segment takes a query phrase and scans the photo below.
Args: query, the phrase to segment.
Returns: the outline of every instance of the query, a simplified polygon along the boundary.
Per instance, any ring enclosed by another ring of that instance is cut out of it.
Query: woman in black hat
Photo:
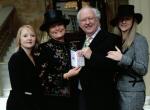
[[[116,51],[111,51],[109,52],[107,57],[115,60],[118,61],[119,67],[118,78],[117,82],[118,98],[118,102],[119,110],[143,110],[143,108],[145,100],[145,84],[143,78],[143,76],[147,74],[148,68],[149,56],[148,43],[145,37],[136,31],[137,25],[138,24],[142,21],[142,15],[139,13],[135,13],[134,10],[134,6],[132,5],[120,5],[118,9],[118,13],[116,17],[111,21],[112,26],[114,26],[114,32],[119,35],[122,36],[122,50],[119,50],[116,46]]]
[[[39,76],[41,80],[41,84],[43,88],[44,101],[43,99],[43,101],[46,109],[49,110],[62,110],[60,109],[69,110],[77,110],[77,97],[78,93],[77,88],[77,78],[72,76],[76,75],[80,70],[80,68],[75,68],[71,69],[70,56],[70,46],[69,44],[65,42],[66,32],[66,27],[69,23],[69,19],[64,18],[61,11],[57,10],[48,10],[44,15],[44,21],[42,25],[40,26],[40,30],[43,31],[47,32],[50,37],[50,40],[40,45],[39,44],[39,48],[35,54],[37,57],[37,63],[39,64],[38,69],[39,67]]]

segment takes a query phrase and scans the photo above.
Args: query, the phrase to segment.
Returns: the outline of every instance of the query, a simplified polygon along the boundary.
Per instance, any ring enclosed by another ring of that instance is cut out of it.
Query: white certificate
[[[79,56],[77,51],[71,50],[71,65],[74,67],[81,67],[85,65],[85,60],[83,56]]]

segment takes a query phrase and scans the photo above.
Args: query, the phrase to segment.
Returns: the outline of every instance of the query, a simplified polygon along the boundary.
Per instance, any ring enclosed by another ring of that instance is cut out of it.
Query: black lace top
[[[40,65],[38,66],[39,72],[39,76],[41,80],[41,84],[43,88],[44,92],[44,95],[57,96],[67,96],[67,97],[72,95],[73,89],[76,87],[74,79],[68,80],[63,79],[63,74],[67,72],[71,68],[70,57],[70,46],[67,44],[63,42],[59,42],[53,39],[50,39],[49,41],[40,45],[36,53],[35,54],[37,58],[37,63]]]

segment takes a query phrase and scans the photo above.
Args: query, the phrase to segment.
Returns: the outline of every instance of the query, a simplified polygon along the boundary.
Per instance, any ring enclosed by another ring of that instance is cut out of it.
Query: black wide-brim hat
[[[117,25],[120,18],[133,16],[135,18],[137,23],[139,24],[142,20],[143,16],[142,18],[142,14],[139,13],[135,13],[134,10],[134,6],[132,5],[120,5],[118,8],[118,12],[115,18],[111,20],[110,24],[113,26],[116,26]]]
[[[42,25],[40,26],[40,30],[43,31],[47,31],[50,26],[57,23],[61,23],[65,25],[65,26],[69,24],[69,19],[67,19],[62,15],[62,11],[58,10],[51,10],[47,11],[44,15],[44,21]]]

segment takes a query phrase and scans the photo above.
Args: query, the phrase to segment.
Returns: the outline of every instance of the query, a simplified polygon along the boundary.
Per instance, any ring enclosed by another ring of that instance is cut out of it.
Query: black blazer
[[[36,69],[34,65],[28,57],[22,48],[20,48],[17,52],[12,55],[9,61],[8,66],[10,78],[11,85],[12,89],[10,92],[9,97],[7,101],[7,110],[29,110],[34,108],[35,109],[34,107],[32,108],[32,105],[36,105],[38,103],[36,103],[37,101],[40,97],[41,90],[37,74]]]
[[[107,52],[111,50],[115,50],[115,46],[121,47],[121,37],[115,35],[111,33],[110,33],[100,30],[93,40],[89,46],[92,51],[92,54],[90,60],[86,59],[85,60],[85,66],[81,69],[80,74],[81,85],[84,93],[87,99],[88,107],[89,109],[94,110],[94,106],[96,110],[96,106],[98,109],[99,110],[103,108],[104,106],[105,110],[109,110],[106,108],[108,107],[112,108],[114,100],[114,80],[113,82],[115,71],[116,73],[117,66],[117,62],[110,59],[106,58]],[[83,39],[85,39],[85,35],[84,37]],[[84,40],[80,40],[82,41]]]

